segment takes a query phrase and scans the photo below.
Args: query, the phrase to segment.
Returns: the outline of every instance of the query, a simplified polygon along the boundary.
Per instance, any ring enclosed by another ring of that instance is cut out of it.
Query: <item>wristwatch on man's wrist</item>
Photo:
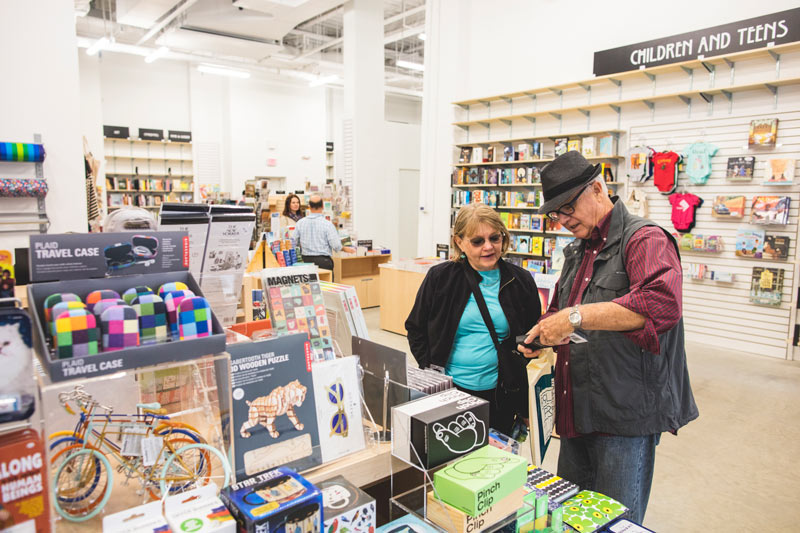
[[[568,320],[574,329],[580,329],[582,322],[582,318],[581,314],[577,305],[571,309],[571,310],[568,316]]]

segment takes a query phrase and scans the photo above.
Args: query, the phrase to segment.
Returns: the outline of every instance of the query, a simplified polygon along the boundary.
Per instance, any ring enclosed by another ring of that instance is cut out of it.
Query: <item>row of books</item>
[[[537,191],[521,192],[505,191],[494,191],[477,189],[475,190],[456,190],[452,191],[452,207],[459,207],[473,203],[481,203],[493,207],[513,207],[538,208],[543,202],[543,195],[541,190]]]
[[[498,161],[521,161],[541,159],[551,159],[572,150],[580,152],[586,157],[612,157],[616,155],[617,147],[617,136],[610,134],[605,135],[580,137],[575,138],[559,137],[538,141],[534,140],[515,144],[504,144],[502,148],[491,145],[485,147],[481,146],[462,146],[459,156],[459,163],[466,164],[486,163]]]
[[[762,230],[756,229],[742,228],[737,231],[735,256],[759,259],[783,260],[788,258],[791,238],[787,236],[768,235]]]
[[[134,194],[126,193],[108,193],[107,198],[107,203],[109,207],[135,206],[142,207],[159,207],[165,199],[162,196],[154,195]],[[165,201],[184,202],[191,202],[193,199],[193,193],[181,193],[170,197]]]
[[[552,237],[533,236],[525,235],[511,234],[510,251],[544,257],[551,257],[555,244],[556,239]]]
[[[509,256],[504,259],[510,263],[521,267],[534,273],[543,273],[550,272],[552,261],[549,259],[532,259],[515,256]]]
[[[168,192],[174,189],[181,190],[190,190],[191,183],[182,184],[182,180],[178,179],[148,179],[140,178],[118,177],[111,176],[106,178],[106,185],[108,189],[115,190],[150,191],[163,191]]]
[[[541,183],[541,169],[536,166],[520,166],[513,168],[476,168],[458,167],[452,172],[451,181],[453,186],[464,185],[524,185]],[[613,182],[614,174],[610,163],[600,163],[601,173],[606,182]]]

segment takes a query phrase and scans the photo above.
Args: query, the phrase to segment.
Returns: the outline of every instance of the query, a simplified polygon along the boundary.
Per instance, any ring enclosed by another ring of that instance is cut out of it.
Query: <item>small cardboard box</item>
[[[349,482],[342,476],[336,476],[317,484],[322,493],[324,524],[324,531],[337,531],[336,525],[338,520],[338,530],[346,528],[353,533],[371,533],[376,526],[376,507],[374,499],[363,491]]]
[[[274,533],[280,530],[304,533],[317,533],[321,531],[323,502],[321,491],[303,477],[286,467],[280,467],[225,488],[221,493],[222,500],[235,517],[239,525],[239,531],[245,533]]]
[[[217,485],[211,484],[173,496],[166,498],[164,505],[164,516],[170,528],[177,532],[191,531],[193,533],[236,533],[236,523],[231,514],[217,495]]]
[[[440,498],[452,506],[463,511],[472,516],[478,516],[494,504],[500,501],[522,487],[526,483],[527,461],[523,458],[503,451],[491,446],[485,446],[453,462],[434,474],[434,486]]]
[[[518,511],[523,505],[524,488],[520,488],[502,500],[494,504],[476,517],[471,516],[459,510],[436,498],[433,491],[428,492],[427,499],[427,519],[443,529],[449,533],[476,533],[487,529]]]
[[[489,402],[457,390],[453,389],[432,395],[392,408],[392,425],[394,433],[392,441],[392,450],[394,455],[412,464],[428,469],[433,468],[479,448],[486,444],[489,427]]]
[[[103,517],[102,525],[104,533],[132,533],[155,532],[167,532],[171,531],[167,521],[162,514],[162,505],[160,501],[155,501]]]

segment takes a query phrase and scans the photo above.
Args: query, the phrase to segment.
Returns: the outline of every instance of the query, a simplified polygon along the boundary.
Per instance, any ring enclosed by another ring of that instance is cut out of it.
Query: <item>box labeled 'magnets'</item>
[[[239,524],[239,531],[246,533],[273,533],[282,530],[294,533],[317,533],[321,532],[323,503],[321,492],[303,477],[286,467],[281,467],[224,488],[220,496]]]
[[[472,516],[477,516],[496,503],[502,500],[524,485],[526,481],[527,461],[523,458],[498,449],[492,446],[485,446],[455,461],[434,474],[434,486],[439,497],[451,506],[461,510]]]

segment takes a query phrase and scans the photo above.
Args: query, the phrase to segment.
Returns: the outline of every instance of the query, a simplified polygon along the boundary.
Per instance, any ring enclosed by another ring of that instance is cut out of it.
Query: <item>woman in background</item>
[[[284,227],[295,226],[297,221],[304,217],[304,213],[300,210],[301,204],[299,197],[294,194],[289,194],[286,198],[281,221]]]
[[[510,236],[495,210],[482,204],[471,204],[460,209],[454,223],[452,245],[454,258],[430,269],[420,287],[412,310],[405,324],[411,351],[421,368],[436,365],[443,367],[459,389],[490,402],[490,425],[495,429],[510,435],[515,416],[528,419],[526,362],[515,352],[516,336],[524,334],[537,322],[541,314],[540,301],[532,273],[502,259],[509,246]],[[477,289],[484,302],[503,354],[501,370],[496,344],[476,300]],[[510,383],[508,368],[517,379]]]

